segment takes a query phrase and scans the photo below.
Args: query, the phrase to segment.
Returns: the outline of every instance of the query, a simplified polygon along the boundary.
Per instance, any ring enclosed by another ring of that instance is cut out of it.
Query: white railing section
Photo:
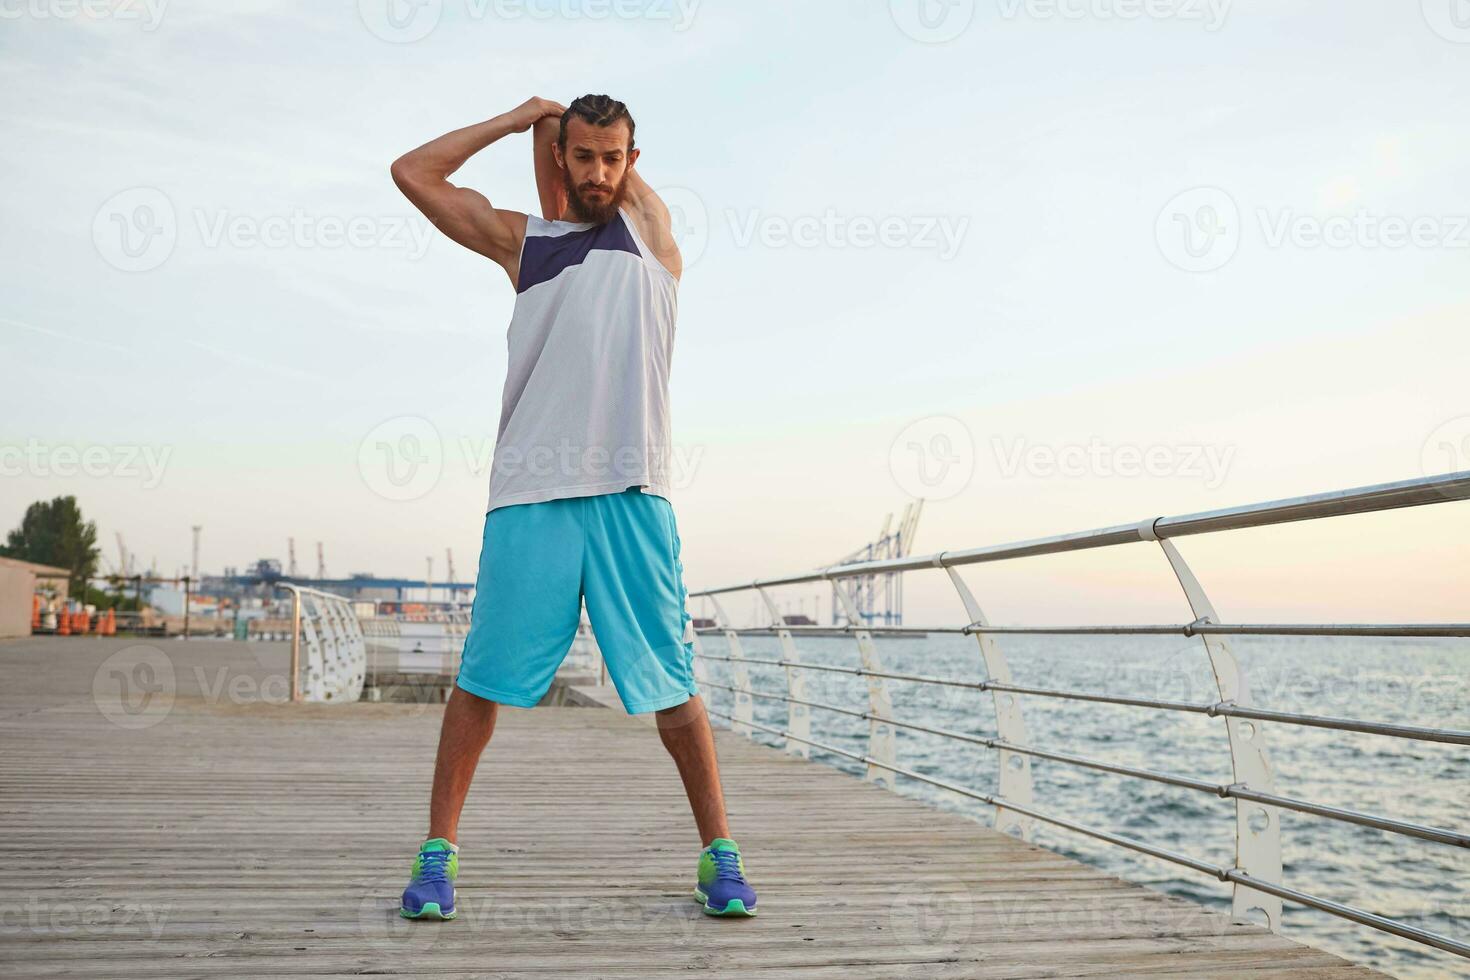
[[[463,648],[470,624],[470,613],[466,611],[437,612],[429,616],[410,619],[397,616],[366,618],[361,620],[361,628],[366,636],[369,649],[371,672],[375,678],[382,670],[382,654],[391,655],[394,672],[405,674],[422,674],[451,677],[457,675]]]
[[[1451,474],[1074,533],[1011,544],[844,565],[690,593],[713,603],[716,626],[696,630],[697,666],[706,660],[728,662],[732,684],[713,683],[701,668],[697,682],[733,694],[733,712],[709,711],[745,734],[762,731],[784,739],[786,750],[808,756],[812,747],[864,764],[867,778],[890,785],[895,775],[920,781],[993,806],[997,829],[1028,839],[1038,821],[1202,872],[1233,884],[1232,911],[1238,921],[1260,920],[1280,932],[1283,899],[1469,958],[1470,944],[1403,922],[1287,887],[1282,881],[1280,811],[1284,809],[1454,847],[1470,847],[1470,834],[1284,796],[1276,791],[1263,722],[1330,729],[1429,742],[1470,745],[1470,731],[1376,722],[1261,709],[1252,705],[1247,680],[1226,639],[1234,635],[1309,636],[1470,637],[1470,624],[1225,624],[1170,538],[1470,499],[1470,471]],[[965,565],[1137,543],[1157,543],[1181,587],[1194,619],[1187,624],[1060,627],[992,626],[956,569]],[[1235,800],[1235,866],[1223,867],[1038,809],[1033,800],[1032,758],[1174,786]],[[1199,638],[1214,674],[1219,699],[1207,704],[1015,685],[997,638],[1009,634],[1096,635],[1177,635]],[[1223,719],[1234,779],[1227,784],[1048,750],[1027,744],[1021,701],[1030,696],[1203,714]],[[900,628],[864,625],[837,582],[848,577],[944,568],[966,613],[964,626],[900,629],[975,635],[985,680],[973,680],[884,671],[873,638]],[[887,682],[941,685],[990,693],[998,737],[988,738],[895,719],[886,691]],[[942,780],[898,765],[894,735],[897,728],[932,734],[999,753],[999,781],[994,794]],[[829,581],[849,620],[845,627],[785,625],[768,591],[775,587]],[[840,672],[865,679],[869,710],[861,711],[808,699],[801,681],[805,671]],[[868,725],[867,752],[858,753],[811,739],[809,711],[813,709],[863,719]],[[861,667],[814,663],[798,658],[794,638],[802,634],[850,633],[857,641]],[[718,601],[720,595],[754,590],[778,626],[735,628]],[[781,659],[749,657],[740,648],[741,635],[776,635],[781,645]],[[752,709],[755,698],[787,703],[789,720],[784,728],[757,723]],[[784,667],[785,693],[751,687],[749,666]],[[705,653],[698,637],[704,633],[722,633],[728,642],[728,656]]]
[[[374,678],[391,668],[392,673],[456,677],[459,671],[463,650],[472,622],[472,612],[467,609],[455,611],[437,611],[425,614],[377,616],[360,618],[360,626],[367,642],[369,674]],[[598,672],[603,670],[601,654],[584,613],[573,641],[558,672]]]
[[[292,594],[292,631],[290,661],[291,702],[355,702],[361,697],[366,671],[366,647],[363,633],[349,599],[314,589],[283,583],[277,586]]]

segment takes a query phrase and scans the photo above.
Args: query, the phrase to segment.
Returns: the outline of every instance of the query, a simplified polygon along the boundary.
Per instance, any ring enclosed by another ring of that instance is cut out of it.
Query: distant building
[[[429,601],[467,603],[474,593],[474,582],[429,582],[424,580],[401,578],[381,578],[365,572],[353,573],[346,578],[322,579],[284,574],[277,559],[259,559],[242,574],[231,568],[222,576],[204,576],[197,590],[199,594],[236,599],[247,597],[266,598],[276,595],[278,585],[288,583],[330,592],[353,601],[368,602],[425,602]]]
[[[0,557],[0,637],[30,636],[33,610],[33,597],[42,588],[63,603],[68,595],[70,570]]]

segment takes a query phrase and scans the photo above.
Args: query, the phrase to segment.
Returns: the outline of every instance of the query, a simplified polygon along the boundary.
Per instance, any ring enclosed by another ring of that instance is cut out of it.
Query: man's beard
[[[576,220],[599,225],[606,224],[615,217],[625,196],[627,188],[626,177],[614,188],[609,198],[604,201],[592,200],[583,197],[573,183],[570,168],[562,168],[563,179],[568,201],[569,211]]]

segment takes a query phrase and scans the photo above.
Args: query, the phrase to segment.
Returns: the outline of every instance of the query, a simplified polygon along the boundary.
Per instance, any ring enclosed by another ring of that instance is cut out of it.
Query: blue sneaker
[[[454,883],[458,870],[458,848],[443,838],[435,838],[425,842],[413,864],[411,881],[402,896],[400,913],[404,918],[449,920],[456,916]]]
[[[733,840],[717,838],[701,851],[698,867],[698,883],[694,893],[695,899],[703,905],[704,912],[709,915],[746,917],[756,915],[756,894],[744,877],[744,868],[738,845]]]

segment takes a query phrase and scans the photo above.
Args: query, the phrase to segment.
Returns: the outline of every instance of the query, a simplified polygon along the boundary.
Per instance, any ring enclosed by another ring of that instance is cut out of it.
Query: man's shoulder
[[[673,235],[668,211],[655,196],[652,204],[640,204],[630,200],[623,204],[620,213],[639,238],[652,259],[677,281],[682,273],[682,260]]]
[[[499,218],[507,224],[517,236],[522,237],[527,233],[531,216],[526,213],[517,211],[496,208]]]

